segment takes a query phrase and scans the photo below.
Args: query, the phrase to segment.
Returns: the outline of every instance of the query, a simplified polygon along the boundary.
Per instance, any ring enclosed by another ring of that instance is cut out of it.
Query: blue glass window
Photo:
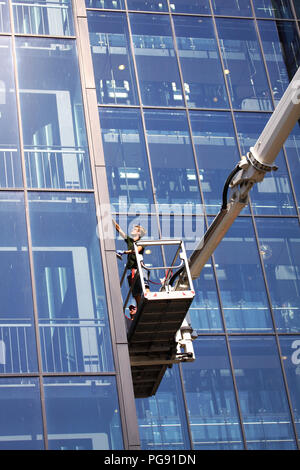
[[[185,363],[182,367],[185,390],[194,448],[196,450],[234,450],[243,449],[242,439],[229,361],[227,349],[224,338],[218,337],[212,338],[200,337],[193,343],[196,357],[196,361],[192,363]]]
[[[1,295],[0,310],[0,373],[16,373],[36,371],[37,367],[35,333],[34,329],[32,296],[28,254],[27,238],[25,220],[25,207],[22,193],[0,192],[0,219],[1,227],[0,246],[0,257]]]
[[[71,0],[40,0],[36,1],[28,0],[12,0],[15,31],[17,33],[62,36],[67,36],[74,35],[74,30],[72,8]]]
[[[234,131],[232,119],[230,114],[225,112],[206,112],[191,112],[190,115],[193,138],[196,151],[202,190],[207,213],[211,214],[219,212],[222,202],[222,191],[227,177],[239,160],[239,154]],[[248,209],[244,209],[244,214],[247,210]]]
[[[288,386],[297,430],[298,436],[298,441],[300,438],[300,383],[299,379],[300,365],[300,340],[299,336],[280,336],[280,345],[282,353],[282,358],[287,379]]]
[[[21,450],[44,450],[40,395],[39,392],[39,383],[37,378],[0,378],[0,405],[1,409],[0,420],[0,450],[12,451]]]
[[[211,14],[209,3],[209,0],[188,0],[190,1],[182,0],[171,0],[170,2],[170,6],[171,12],[182,13],[186,13],[207,14]]]
[[[6,37],[0,37],[0,60],[1,64],[0,71],[0,187],[19,187],[23,186],[21,173],[21,169],[19,147],[19,141],[17,117],[14,79],[12,61],[12,54],[10,38]],[[1,15],[0,17],[0,25],[1,23]]]
[[[167,369],[159,388],[155,396],[145,399],[136,399],[136,406],[140,433],[141,445],[142,450],[167,450],[190,449],[190,444],[187,431],[187,426],[178,368],[174,366],[172,369]]]
[[[251,8],[250,0],[213,0],[212,3],[215,14],[219,15],[242,16],[253,16]]]
[[[215,257],[216,269],[227,328],[232,332],[238,331],[257,332],[269,331],[272,330],[272,325],[261,267],[258,252],[251,220],[242,216],[236,220],[219,245],[214,254]]]
[[[218,50],[211,18],[187,17],[174,16],[174,22],[181,65],[187,102],[189,107],[214,108],[228,108],[228,99]]]
[[[300,208],[300,129],[298,122],[287,139],[284,146],[286,150],[287,158],[288,162],[291,172],[291,176],[296,196],[297,202],[298,207]]]
[[[242,338],[231,338],[230,343],[242,415],[248,450],[281,450],[296,449],[291,420],[276,344],[274,337],[244,337]]]
[[[254,213],[257,214],[295,214],[296,211],[287,168],[283,152],[281,151],[276,159],[276,164],[279,169],[275,172],[270,172],[265,175],[264,180],[253,187],[250,196]],[[235,115],[239,141],[240,142],[242,154],[245,155],[250,151],[250,147],[254,145],[259,137],[271,115],[260,113],[236,113]]]
[[[298,68],[300,64],[299,54],[294,52],[300,50],[300,42],[296,26],[293,22],[273,21],[267,21],[259,20],[258,24],[266,61],[272,86],[274,98],[276,102],[281,98]]]
[[[128,105],[137,103],[135,79],[134,74],[130,50],[130,46],[127,22],[125,14],[121,13],[112,13],[88,12],[88,23],[89,27],[92,56],[96,83],[97,98],[99,104],[124,104]]]
[[[94,450],[123,449],[122,434],[119,407],[114,377],[60,377],[44,379],[45,401],[49,446],[49,450]]]
[[[277,327],[280,331],[289,332],[300,332],[300,301],[299,292],[300,270],[300,241],[299,224],[297,219],[277,219],[257,219],[257,226],[260,243],[260,251],[264,262],[269,289],[274,313]]]
[[[165,12],[169,10],[168,9],[167,0],[127,0],[128,9],[131,10],[153,11],[159,12],[161,11]]]
[[[9,32],[10,30],[9,11],[8,0],[3,0],[0,5],[0,32]]]
[[[181,205],[188,204],[197,210],[196,204],[201,204],[197,177],[191,143],[186,116],[184,112],[176,111],[172,112],[158,111],[145,111],[146,129],[151,161],[156,196],[160,210],[170,212],[170,203],[177,206],[181,214],[182,210]],[[176,206],[171,209],[176,210]]]
[[[298,0],[293,0],[293,3],[298,20],[300,17],[300,4]]]
[[[269,87],[254,24],[253,20],[235,19],[222,19],[218,18],[216,19],[224,65],[224,71],[230,92],[233,108],[252,111],[259,110],[272,110],[272,104]]]
[[[169,16],[162,15],[136,14],[132,13],[130,17],[133,39],[134,49],[143,104],[153,106],[183,106],[183,98],[177,62],[175,55],[174,47]]]
[[[124,9],[124,0],[85,0],[86,6],[86,8],[90,8],[107,9]]]
[[[114,110],[100,109],[100,119],[104,152],[110,197],[111,203],[116,211],[124,211],[135,212],[139,210],[141,213],[149,212],[153,203],[153,197],[152,192],[143,131],[141,118],[139,112],[133,109],[129,110],[122,109]]]
[[[260,17],[273,18],[293,18],[289,0],[253,0],[256,16]]]
[[[93,196],[89,194],[73,194],[30,193],[30,213],[37,297],[37,304],[39,316],[43,366],[44,372],[87,372],[112,370],[113,366],[104,284],[98,239],[96,232],[96,213]]]
[[[91,181],[85,124],[83,110],[80,80],[75,42],[70,40],[42,38],[25,38],[18,37],[16,41],[21,109],[27,182],[28,187],[82,189],[91,187]]]

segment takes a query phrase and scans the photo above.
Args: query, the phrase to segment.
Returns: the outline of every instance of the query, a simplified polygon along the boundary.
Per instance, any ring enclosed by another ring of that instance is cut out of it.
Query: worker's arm
[[[117,222],[113,219],[112,220],[112,221],[116,229],[121,236],[125,239],[127,236],[123,230],[121,228]]]
[[[128,254],[135,253],[134,249],[130,250],[128,250],[124,251],[124,254]],[[139,254],[142,250],[143,249],[142,246],[138,246],[137,249],[138,247],[138,249]]]

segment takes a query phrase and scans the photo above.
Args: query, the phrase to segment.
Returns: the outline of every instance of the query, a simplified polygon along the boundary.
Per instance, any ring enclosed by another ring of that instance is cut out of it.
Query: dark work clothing
[[[131,286],[137,269],[137,262],[135,252],[129,254],[128,253],[126,266],[129,271],[127,278],[129,286]],[[135,296],[142,293],[142,288],[141,281],[139,275],[138,275],[132,292],[133,296]],[[128,250],[133,250],[134,252],[134,240],[130,237],[128,235],[125,239],[126,245],[127,243]],[[145,275],[144,279],[145,285],[148,289],[148,281]],[[142,250],[138,253],[143,254],[144,251],[144,247],[142,247]],[[145,271],[144,268],[143,271]]]
[[[127,259],[127,263],[126,265],[127,269],[131,269],[133,268],[137,269],[137,262],[135,252],[128,254]],[[130,237],[127,234],[127,236],[125,239],[126,245],[127,243],[128,250],[133,250],[134,252],[134,240]],[[143,254],[144,250],[144,247],[142,247],[142,249],[139,254]]]

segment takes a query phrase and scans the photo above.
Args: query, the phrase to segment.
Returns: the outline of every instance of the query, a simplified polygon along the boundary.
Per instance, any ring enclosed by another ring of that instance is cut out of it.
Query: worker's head
[[[146,232],[144,228],[140,225],[135,225],[132,230],[131,233],[131,235],[134,240],[138,240],[144,236]]]

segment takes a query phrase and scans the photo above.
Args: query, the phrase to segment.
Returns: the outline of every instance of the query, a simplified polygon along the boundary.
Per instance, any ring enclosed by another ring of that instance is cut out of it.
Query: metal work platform
[[[192,329],[185,319],[191,303],[195,295],[190,274],[183,242],[176,240],[162,241],[138,241],[135,246],[138,268],[135,280],[141,281],[142,293],[141,300],[133,320],[126,318],[128,342],[133,382],[134,390],[136,398],[147,397],[155,394],[167,368],[178,362],[195,360],[192,342]],[[137,247],[142,246],[157,245],[178,245],[173,261],[170,266],[150,267],[144,264],[142,255],[138,254]],[[145,287],[145,271],[160,270],[166,275],[161,279],[159,291],[153,291],[153,287],[150,283],[151,293]],[[185,269],[189,283],[189,289],[175,291],[171,284],[172,276],[177,269]],[[124,304],[124,312],[131,293],[133,286],[131,286]],[[180,259],[180,264],[176,266],[176,259]],[[123,275],[121,283],[125,276]]]

